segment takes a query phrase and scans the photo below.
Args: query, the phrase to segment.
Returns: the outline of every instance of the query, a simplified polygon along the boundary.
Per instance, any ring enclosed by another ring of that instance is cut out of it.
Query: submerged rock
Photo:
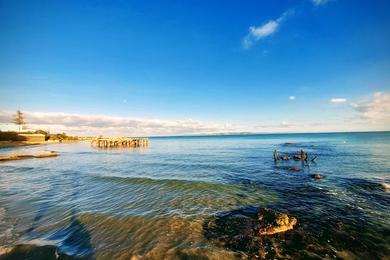
[[[231,245],[237,243],[237,245],[244,241],[246,242],[258,239],[263,236],[267,236],[291,230],[297,223],[297,218],[288,216],[286,213],[279,212],[269,208],[256,208],[253,213],[249,214],[246,212],[239,212],[241,211],[234,212],[213,218],[213,219],[205,224],[204,228],[206,232],[206,237],[216,239],[225,244]]]
[[[290,217],[284,213],[278,212],[268,208],[260,208],[257,214],[258,228],[259,228],[258,233],[261,236],[267,235],[271,235],[293,229],[293,228],[297,223],[297,219],[294,217]]]
[[[316,174],[312,174],[311,177],[315,179],[322,179],[323,177],[318,173],[314,173]]]
[[[303,171],[303,168],[294,166],[275,166],[276,170],[277,169],[288,171],[294,171],[298,172],[299,171]]]
[[[22,244],[12,247],[4,248],[0,248],[0,259],[8,260],[27,259],[45,259],[49,260],[54,259],[52,260],[59,259],[66,259],[70,260],[77,259],[82,259],[82,258],[70,256],[63,253],[59,252],[58,248],[52,245],[43,245],[43,246],[28,244]]]
[[[303,169],[299,167],[288,167],[288,170],[291,171],[302,171]]]
[[[279,212],[269,208],[246,207],[241,209],[225,212],[219,215],[211,217],[203,223],[203,230],[205,238],[212,241],[217,245],[238,252],[245,252],[249,259],[260,258],[278,258],[279,254],[279,249],[274,245],[275,241],[284,240],[286,236],[279,236],[285,231],[292,230],[297,223],[297,218],[289,216],[285,213]]]

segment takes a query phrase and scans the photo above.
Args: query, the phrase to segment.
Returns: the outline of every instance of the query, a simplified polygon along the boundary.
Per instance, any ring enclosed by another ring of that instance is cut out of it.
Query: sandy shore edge
[[[40,145],[55,144],[64,143],[79,142],[79,140],[72,140],[70,141],[63,141],[61,142],[57,141],[53,141],[35,142],[17,141],[0,141],[0,149],[3,148],[17,147],[21,146]]]

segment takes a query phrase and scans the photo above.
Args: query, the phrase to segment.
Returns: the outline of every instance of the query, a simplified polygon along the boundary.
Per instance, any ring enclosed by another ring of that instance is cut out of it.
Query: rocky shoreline
[[[59,154],[55,152],[51,151],[53,152],[41,154],[35,155],[14,155],[0,156],[0,161],[5,161],[20,160],[25,159],[42,158],[46,158],[55,157],[59,156]]]

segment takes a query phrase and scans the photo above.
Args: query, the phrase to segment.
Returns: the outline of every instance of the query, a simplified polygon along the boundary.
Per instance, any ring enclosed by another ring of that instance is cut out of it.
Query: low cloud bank
[[[109,136],[132,135],[142,136],[159,135],[203,134],[220,132],[228,129],[226,125],[201,122],[192,120],[174,120],[142,119],[123,117],[118,117],[102,115],[86,115],[62,113],[25,112],[24,112],[29,128],[43,129],[55,132],[66,132],[71,134],[84,135],[102,135]],[[13,112],[0,112],[0,123],[5,124],[12,122]]]
[[[324,123],[304,123],[300,122],[274,121],[260,124],[253,122],[247,124],[213,123],[190,120],[171,120],[145,119],[99,115],[86,115],[63,113],[54,113],[35,112],[23,111],[29,129],[42,129],[53,133],[64,132],[70,135],[85,136],[96,136],[100,135],[107,136],[144,136],[187,135],[223,134],[252,133],[270,133],[293,132],[302,132],[304,128],[306,132],[316,132],[326,130],[332,130],[333,125]],[[11,130],[16,130],[16,126],[11,124],[14,112],[6,111],[0,111],[0,124]]]
[[[369,100],[351,104],[352,108],[357,111],[361,118],[369,121],[374,123],[378,123],[387,124],[390,128],[390,95],[385,93],[379,92],[375,92]]]
[[[277,120],[259,123],[255,121],[237,124],[225,123],[215,123],[190,120],[171,120],[149,119],[109,116],[105,115],[89,115],[73,114],[58,112],[46,113],[48,112],[39,112],[23,111],[29,129],[42,129],[53,133],[64,132],[70,135],[87,136],[147,136],[178,135],[198,135],[228,133],[272,133],[305,132],[358,131],[383,130],[390,130],[390,95],[386,93],[376,92],[369,99],[350,104],[350,106],[344,106],[345,109],[352,109],[356,112],[356,116],[330,121],[323,121],[319,117],[318,122]],[[10,111],[0,111],[0,130],[17,130],[16,126],[12,124],[12,119],[15,113]],[[332,103],[346,103],[346,98],[334,98]]]

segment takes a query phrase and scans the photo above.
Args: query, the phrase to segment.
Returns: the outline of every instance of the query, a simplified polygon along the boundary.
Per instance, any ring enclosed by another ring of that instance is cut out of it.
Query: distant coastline
[[[228,136],[226,137],[232,136],[230,137],[239,136],[254,136],[265,135],[263,136],[272,135],[300,135],[321,134],[352,134],[357,133],[355,134],[362,133],[390,133],[390,130],[380,130],[376,131],[346,131],[324,132],[296,132],[286,133],[288,132],[280,133],[252,133],[248,132],[232,133],[227,133],[205,134],[201,134],[195,135],[197,134],[185,135],[173,135],[153,136],[149,136],[149,138],[177,138],[184,137],[182,138],[189,137],[209,137]],[[133,136],[128,136],[131,137]]]

